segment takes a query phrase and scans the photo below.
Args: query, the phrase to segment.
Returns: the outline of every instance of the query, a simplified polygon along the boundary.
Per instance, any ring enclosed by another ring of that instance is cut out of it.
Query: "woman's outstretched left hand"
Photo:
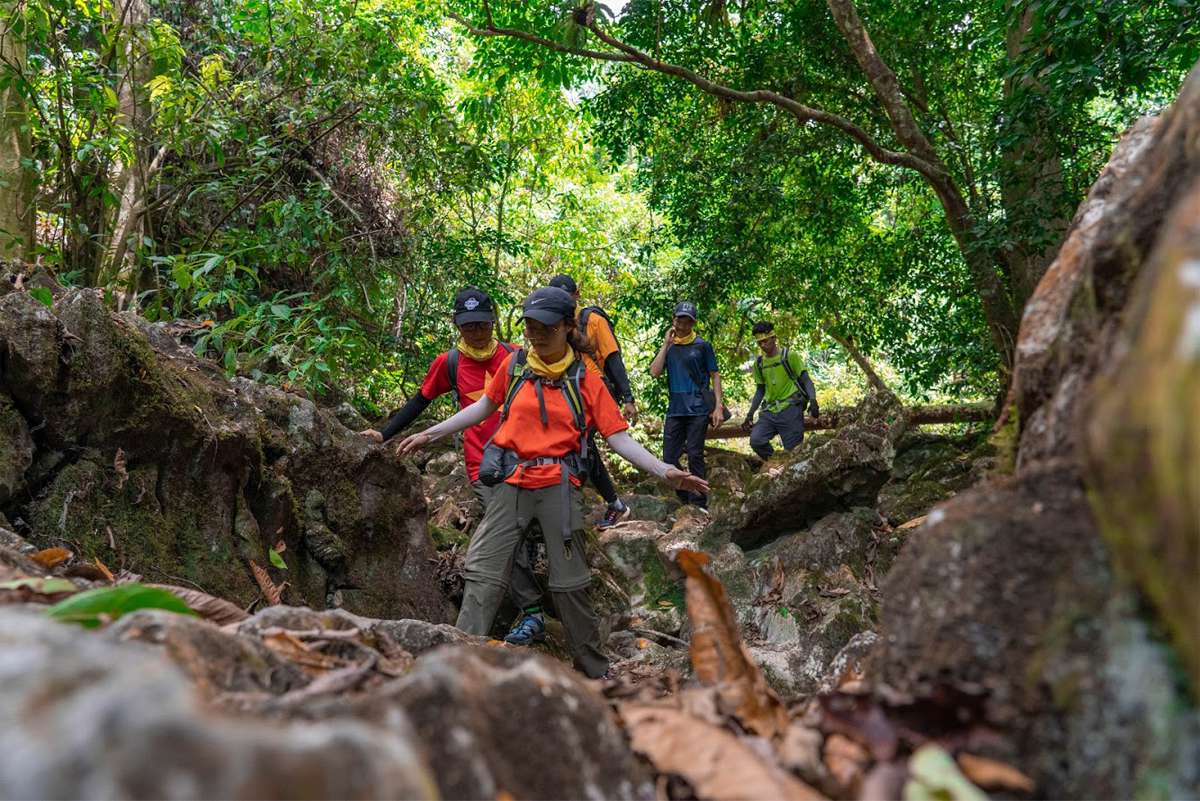
[[[704,479],[680,469],[672,467],[667,472],[665,479],[674,488],[678,490],[707,494],[709,490],[709,483]]]
[[[413,454],[420,450],[434,440],[427,432],[420,432],[407,437],[398,444],[396,451],[397,455],[403,456]]]

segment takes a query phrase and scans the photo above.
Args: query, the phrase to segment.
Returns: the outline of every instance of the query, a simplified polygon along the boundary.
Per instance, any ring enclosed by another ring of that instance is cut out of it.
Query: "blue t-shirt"
[[[673,345],[667,350],[666,360],[669,394],[668,417],[706,415],[710,412],[704,400],[703,391],[710,388],[710,375],[718,371],[715,354],[710,343],[698,337],[689,345]],[[703,382],[698,386],[697,377]]]

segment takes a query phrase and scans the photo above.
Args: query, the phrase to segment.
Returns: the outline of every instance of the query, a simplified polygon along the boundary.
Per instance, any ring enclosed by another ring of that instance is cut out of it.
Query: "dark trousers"
[[[750,435],[750,445],[753,451],[764,460],[769,458],[774,451],[770,440],[778,434],[786,451],[790,451],[802,442],[804,435],[804,407],[799,404],[792,404],[777,412],[761,411]]]
[[[664,425],[663,442],[663,462],[682,468],[680,461],[681,455],[686,452],[688,459],[688,468],[692,474],[702,478],[706,476],[704,449],[705,435],[709,420],[707,415],[667,417]],[[707,509],[707,495],[694,492],[677,491],[678,498],[685,504],[689,503]]]
[[[592,457],[589,461],[589,477],[598,492],[608,504],[613,504],[617,499],[618,495],[613,481],[596,446],[596,435],[593,430],[589,436],[589,446]]]

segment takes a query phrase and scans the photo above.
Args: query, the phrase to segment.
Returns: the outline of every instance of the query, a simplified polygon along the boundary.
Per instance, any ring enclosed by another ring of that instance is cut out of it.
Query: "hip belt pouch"
[[[489,442],[483,451],[478,476],[478,480],[487,487],[495,486],[505,481],[515,471],[517,464],[517,458],[514,452]]]

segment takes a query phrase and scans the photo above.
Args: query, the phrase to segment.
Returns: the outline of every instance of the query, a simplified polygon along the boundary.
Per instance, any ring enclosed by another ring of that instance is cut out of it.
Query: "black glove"
[[[819,406],[815,398],[809,403],[809,408],[811,416],[815,418],[819,418],[820,414]]]
[[[750,428],[753,423],[753,415],[747,415],[742,423],[742,428]]]

